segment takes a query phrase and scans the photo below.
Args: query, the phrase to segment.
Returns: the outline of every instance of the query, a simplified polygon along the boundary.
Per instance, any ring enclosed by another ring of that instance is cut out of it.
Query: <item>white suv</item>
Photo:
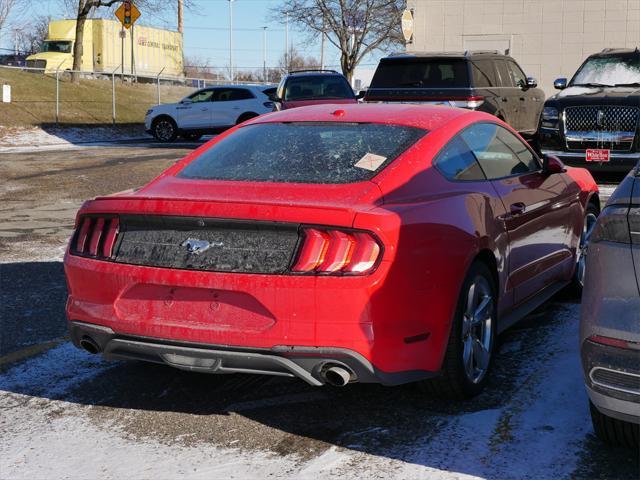
[[[170,142],[175,140],[179,135],[188,140],[197,140],[205,133],[217,133],[256,116],[273,111],[274,105],[270,96],[275,93],[275,86],[263,85],[230,85],[203,88],[186,97],[178,103],[158,105],[148,111],[145,118],[145,130],[161,142]]]

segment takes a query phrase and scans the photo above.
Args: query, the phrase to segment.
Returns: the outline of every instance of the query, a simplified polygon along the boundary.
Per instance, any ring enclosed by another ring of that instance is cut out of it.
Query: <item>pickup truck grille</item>
[[[224,272],[275,274],[286,273],[292,261],[299,240],[298,225],[188,217],[142,216],[124,215],[120,217],[120,228],[117,242],[114,251],[113,262],[167,268]]]
[[[601,148],[622,151],[629,151],[633,145],[640,115],[640,108],[623,106],[580,106],[566,108],[564,120],[567,148],[581,150],[589,148]]]

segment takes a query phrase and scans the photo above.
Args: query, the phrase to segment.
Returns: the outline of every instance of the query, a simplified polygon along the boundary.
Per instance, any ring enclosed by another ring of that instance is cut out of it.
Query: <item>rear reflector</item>
[[[587,339],[595,343],[597,343],[618,348],[627,349],[640,350],[640,343],[628,341],[620,339],[598,335],[592,335]]]
[[[116,217],[83,217],[80,221],[75,237],[71,245],[70,253],[76,255],[91,256],[91,257],[108,259],[112,257],[113,250],[119,229],[119,219]]]
[[[366,274],[373,270],[379,258],[381,250],[380,246],[372,235],[364,232],[351,232],[334,229],[305,228],[303,242],[292,271],[301,273],[356,274]]]

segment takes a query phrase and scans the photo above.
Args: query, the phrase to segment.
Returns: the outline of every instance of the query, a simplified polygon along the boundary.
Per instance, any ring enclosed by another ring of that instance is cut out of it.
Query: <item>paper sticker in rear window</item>
[[[378,155],[371,153],[366,153],[355,165],[356,167],[371,171],[375,171],[386,161],[386,157]]]

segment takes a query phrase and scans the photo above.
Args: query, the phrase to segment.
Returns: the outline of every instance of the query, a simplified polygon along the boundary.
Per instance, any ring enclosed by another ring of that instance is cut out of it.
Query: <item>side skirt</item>
[[[547,301],[557,293],[567,286],[570,282],[563,281],[551,284],[539,293],[516,307],[510,312],[498,320],[498,333],[501,333],[529,314]]]

